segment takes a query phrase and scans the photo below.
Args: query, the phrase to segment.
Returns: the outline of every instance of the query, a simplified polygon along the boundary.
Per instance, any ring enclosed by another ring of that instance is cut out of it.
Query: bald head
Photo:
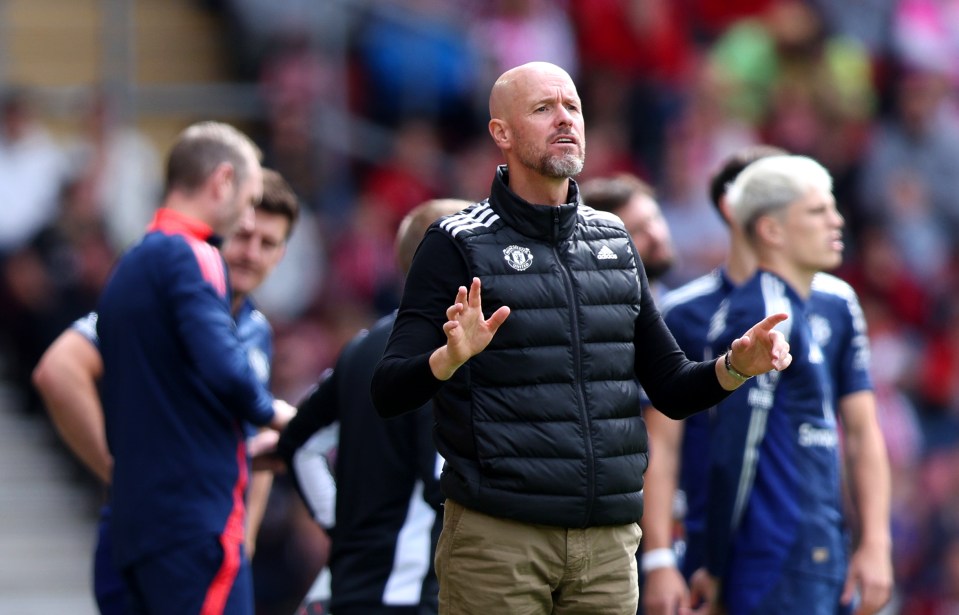
[[[512,110],[513,103],[522,97],[532,84],[553,81],[567,84],[575,90],[572,79],[567,72],[558,66],[545,62],[531,62],[510,69],[502,74],[492,87],[489,103],[490,118],[507,119]]]
[[[568,83],[575,90],[573,80],[565,70],[548,62],[529,62],[510,69],[501,75],[494,84],[489,99],[489,118],[507,119],[513,102],[522,96],[524,90],[529,88],[530,84],[551,80]]]
[[[436,199],[422,203],[407,214],[401,222],[396,235],[395,252],[397,263],[404,275],[408,272],[415,253],[419,245],[430,225],[441,217],[455,213],[473,204],[469,201],[458,199]]]
[[[585,158],[585,130],[580,98],[569,74],[558,66],[544,62],[532,62],[508,70],[495,82],[491,90],[489,131],[497,147],[502,151],[510,172],[510,185],[523,199],[542,204],[561,204],[566,197],[567,180],[582,171]]]

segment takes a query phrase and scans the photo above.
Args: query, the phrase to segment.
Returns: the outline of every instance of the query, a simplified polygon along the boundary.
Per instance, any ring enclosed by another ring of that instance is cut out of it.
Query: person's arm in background
[[[854,291],[849,287],[846,292],[840,292],[848,311],[842,315],[844,335],[838,340],[841,353],[836,359],[837,365],[833,366],[839,414],[842,425],[845,472],[852,502],[849,521],[855,532],[854,549],[850,558],[842,601],[849,605],[858,591],[859,605],[856,615],[872,615],[881,609],[891,597],[894,580],[893,575],[890,517],[891,499],[891,473],[885,444],[878,418],[877,402],[869,369],[870,349],[866,320]]]
[[[893,573],[891,555],[890,516],[891,484],[890,469],[884,441],[877,419],[875,395],[870,391],[863,391],[842,397],[840,401],[840,412],[843,423],[846,462],[859,535],[849,565],[842,603],[848,604],[853,598],[855,592],[859,591],[861,603],[856,615],[870,615],[880,610],[890,599],[893,585]]]
[[[643,555],[641,565],[645,576],[642,598],[646,615],[674,615],[679,607],[689,607],[690,599],[685,580],[677,566],[673,543],[673,503],[677,491],[684,423],[665,416],[654,408],[648,406],[643,410],[649,439],[649,460],[644,483],[644,510],[641,523],[643,531],[642,545]]]
[[[246,527],[244,545],[248,558],[252,558],[255,552],[257,537],[266,509],[273,483],[274,473],[269,470],[260,470],[254,469],[251,474],[250,483],[247,492],[247,504]],[[261,438],[265,436],[278,437],[278,433],[271,429],[265,429],[259,434]]]
[[[335,523],[335,483],[326,458],[311,452],[306,445],[315,442],[314,436],[338,420],[339,412],[336,393],[337,383],[337,371],[333,369],[325,371],[319,382],[299,405],[297,414],[280,435],[276,450],[292,476],[294,485],[312,516],[325,529],[330,529]],[[357,338],[353,339],[343,351],[338,362],[357,344]]]
[[[165,269],[149,273],[167,281],[167,295],[178,338],[182,342],[200,377],[210,389],[238,419],[257,426],[267,425],[278,430],[283,429],[295,413],[294,409],[280,400],[276,400],[256,377],[250,364],[247,353],[236,333],[235,323],[220,289],[205,278],[197,259],[186,241],[179,243],[170,243],[169,252],[163,260],[157,259],[155,267]]]
[[[751,422],[763,423],[762,414],[769,414],[780,374],[773,372],[753,378],[742,385],[739,389],[718,405],[712,424],[708,457],[708,503],[704,536],[708,537],[705,553],[705,576],[709,581],[703,585],[696,583],[696,576],[704,576],[702,571],[697,571],[691,581],[691,599],[694,605],[700,599],[715,600],[728,566],[731,549],[740,523],[750,499],[763,437],[757,438],[750,431]],[[700,594],[698,587],[707,586],[712,596]],[[713,602],[710,612],[716,612],[720,605]],[[749,477],[746,483],[742,482],[744,477]]]
[[[293,457],[295,484],[314,520],[327,533],[336,526],[336,511],[337,485],[335,477],[335,460],[338,452],[339,436],[339,423],[334,423],[313,434],[296,452]]]
[[[105,484],[110,484],[113,461],[108,449],[104,425],[103,409],[96,384],[103,374],[103,363],[98,348],[84,335],[73,329],[67,329],[47,349],[32,373],[33,382],[44,401],[56,430],[73,453]]]

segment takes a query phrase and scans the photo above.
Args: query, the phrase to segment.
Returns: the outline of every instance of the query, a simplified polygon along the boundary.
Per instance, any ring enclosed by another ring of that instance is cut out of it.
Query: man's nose
[[[241,215],[239,221],[238,228],[243,231],[249,233],[253,231],[255,222],[255,212],[252,205],[247,205],[242,208]]]

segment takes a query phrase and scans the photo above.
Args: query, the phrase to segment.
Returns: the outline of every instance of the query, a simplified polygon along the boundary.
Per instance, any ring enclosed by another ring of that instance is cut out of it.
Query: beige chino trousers
[[[638,601],[638,576],[635,557],[642,534],[639,524],[592,527],[582,529],[530,524],[485,515],[447,499],[445,503],[444,524],[437,548],[435,563],[439,584],[439,614],[447,615],[636,615]]]

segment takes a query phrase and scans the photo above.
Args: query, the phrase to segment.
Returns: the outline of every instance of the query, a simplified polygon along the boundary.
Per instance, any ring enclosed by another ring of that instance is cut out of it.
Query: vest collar
[[[578,186],[574,180],[570,179],[567,203],[557,206],[531,204],[518,196],[508,187],[509,173],[506,165],[499,165],[491,189],[490,205],[509,226],[528,237],[551,242],[555,242],[567,239],[572,235],[577,223],[577,210],[580,197]]]

